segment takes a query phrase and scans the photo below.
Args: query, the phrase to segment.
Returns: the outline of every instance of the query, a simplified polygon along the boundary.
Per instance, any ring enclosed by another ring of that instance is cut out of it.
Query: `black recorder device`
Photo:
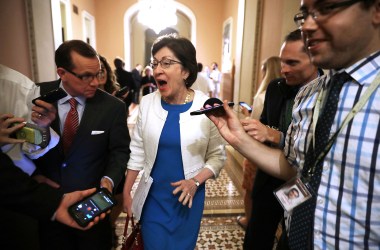
[[[58,89],[53,90],[39,97],[32,100],[32,103],[36,105],[38,104],[34,103],[38,100],[41,100],[50,103],[54,103],[63,98],[67,96],[67,94],[62,88],[58,88]]]
[[[204,109],[190,112],[190,115],[195,116],[193,115],[198,115],[212,113],[217,116],[223,116],[225,113],[224,106],[223,108],[223,103],[220,99],[216,98],[210,98],[204,103],[203,107]],[[228,104],[231,108],[234,104],[233,102],[228,102]],[[217,104],[220,106],[215,106],[213,105]],[[211,107],[206,107],[208,105]]]
[[[89,196],[69,207],[69,213],[73,218],[80,226],[85,227],[98,216],[103,213],[106,212],[116,205],[116,201],[112,195],[106,188],[101,188]]]

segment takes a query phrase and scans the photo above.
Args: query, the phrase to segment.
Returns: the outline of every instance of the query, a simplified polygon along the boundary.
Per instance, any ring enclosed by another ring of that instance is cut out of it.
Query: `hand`
[[[132,198],[131,193],[124,190],[123,191],[123,210],[126,214],[127,212],[127,216],[132,217],[133,214],[132,209],[132,203],[133,199]]]
[[[96,188],[86,190],[82,191],[77,191],[70,193],[65,194],[59,206],[56,211],[56,220],[64,224],[74,228],[82,230],[86,230],[90,228],[99,222],[99,220],[104,219],[106,215],[107,214],[103,213],[99,216],[95,217],[94,221],[90,222],[86,227],[82,227],[78,225],[68,212],[68,208],[75,203],[90,195],[96,191]]]
[[[100,185],[100,187],[106,188],[112,195],[113,192],[113,186],[111,182],[108,178],[103,177],[101,180]]]
[[[10,114],[0,114],[0,146],[2,146],[8,144],[16,144],[25,142],[25,140],[13,138],[10,136],[14,133],[25,126],[24,122],[25,120],[26,119],[15,117]],[[18,124],[14,126],[12,126],[12,124],[17,123],[16,122],[20,124]]]
[[[253,138],[263,143],[263,142],[267,141],[269,137],[268,130],[269,128],[263,124],[258,120],[254,119],[244,119],[242,120],[241,121],[241,125],[242,124],[245,131]]]
[[[33,175],[35,176],[31,177],[39,183],[44,183],[54,188],[59,188],[60,186],[59,184],[46,177],[43,175]]]
[[[35,105],[32,108],[32,121],[41,127],[49,127],[51,123],[55,120],[57,112],[57,111],[54,105],[50,103],[42,101],[43,100],[37,100]]]
[[[180,180],[180,181],[172,183],[171,182],[171,186],[176,187],[173,192],[173,195],[175,195],[181,191],[182,192],[178,200],[180,202],[181,202],[185,207],[187,203],[189,208],[193,207],[192,206],[192,201],[197,189],[197,186],[196,186],[194,181],[192,180]]]

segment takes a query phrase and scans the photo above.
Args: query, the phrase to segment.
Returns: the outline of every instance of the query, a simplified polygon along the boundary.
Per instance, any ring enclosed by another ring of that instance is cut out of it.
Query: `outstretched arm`
[[[223,105],[226,112],[225,116],[215,116],[211,113],[207,115],[212,122],[214,123],[225,140],[245,157],[250,161],[257,165],[260,169],[277,178],[287,180],[295,176],[296,172],[290,165],[283,154],[282,150],[271,148],[254,139],[246,133],[240,121],[233,111],[228,105],[227,101],[224,101]]]

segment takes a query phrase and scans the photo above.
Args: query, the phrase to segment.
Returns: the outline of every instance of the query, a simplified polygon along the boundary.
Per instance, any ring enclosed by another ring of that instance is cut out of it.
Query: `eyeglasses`
[[[309,15],[315,20],[321,19],[321,18],[330,14],[336,9],[339,8],[346,7],[346,8],[358,2],[360,2],[363,0],[347,0],[349,1],[345,1],[333,3],[323,3],[316,6],[315,7],[312,11],[308,11],[307,9],[303,10],[302,9],[300,13],[297,13],[294,17],[294,21],[298,28],[301,28]]]
[[[88,73],[81,75],[75,73],[70,70],[64,68],[65,70],[75,76],[79,79],[86,83],[91,83],[95,77],[99,80],[103,79],[105,76],[104,70],[100,70],[98,73],[94,74],[90,74]]]
[[[160,65],[163,69],[167,69],[168,68],[173,64],[182,64],[181,62],[174,60],[166,58],[163,58],[161,61],[153,60],[150,64],[152,68],[152,69],[156,69],[158,66],[159,63]]]

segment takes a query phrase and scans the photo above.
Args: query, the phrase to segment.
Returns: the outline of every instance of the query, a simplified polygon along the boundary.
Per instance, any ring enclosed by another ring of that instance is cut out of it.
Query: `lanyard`
[[[347,115],[338,129],[330,139],[328,142],[326,147],[323,152],[321,152],[314,162],[313,167],[309,169],[306,179],[311,178],[315,172],[317,164],[322,160],[328,152],[332,146],[338,135],[342,130],[353,118],[362,108],[367,102],[370,97],[376,89],[380,84],[380,72],[379,72],[366,91],[353,108]],[[324,90],[318,96],[317,102],[315,106],[315,111],[313,115],[313,136],[312,138],[313,146],[315,146],[315,134],[316,122],[318,118],[321,107],[322,100],[325,98],[326,94]]]

